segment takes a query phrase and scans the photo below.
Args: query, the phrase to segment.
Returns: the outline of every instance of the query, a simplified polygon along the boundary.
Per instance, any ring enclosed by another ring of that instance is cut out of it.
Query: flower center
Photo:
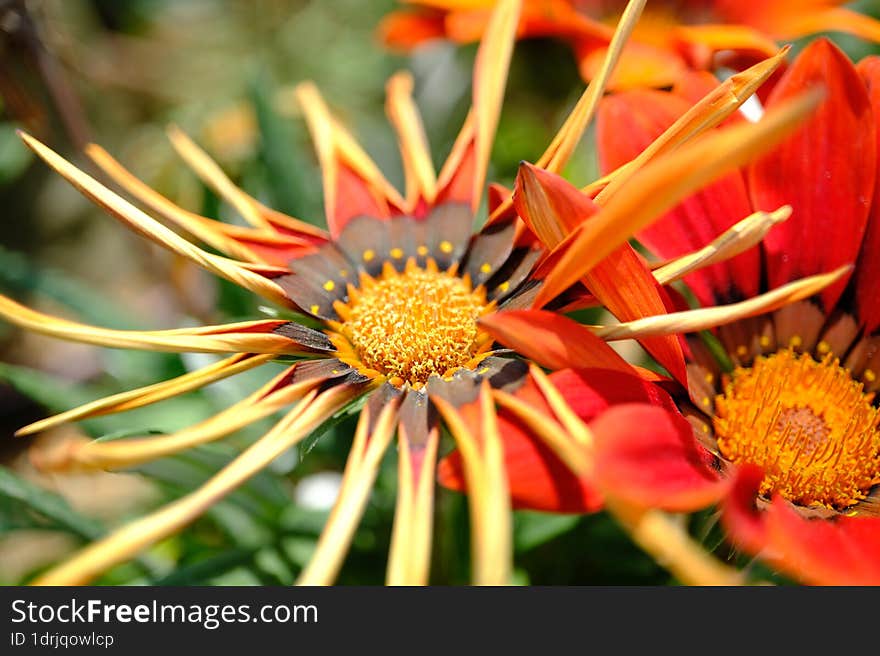
[[[829,355],[819,363],[808,354],[797,354],[787,349],[756,360],[751,368],[736,368],[722,395],[716,397],[715,430],[719,448],[723,456],[734,463],[754,463],[764,468],[765,476],[761,488],[761,494],[778,493],[792,502],[804,506],[821,506],[841,510],[866,497],[871,487],[880,482],[880,412],[872,405],[873,395],[863,393],[863,387]]]
[[[433,375],[444,377],[462,367],[472,367],[489,354],[492,339],[477,327],[477,318],[493,308],[495,304],[487,304],[484,287],[472,288],[469,276],[457,277],[455,270],[439,271],[433,261],[429,260],[424,269],[410,261],[403,272],[397,272],[390,264],[386,265],[378,279],[362,274],[359,289],[349,289],[350,302],[346,304],[338,303],[335,307],[343,321],[333,328],[349,343],[341,345],[334,339],[344,361],[347,350],[353,357],[349,363],[363,370],[387,376],[391,383],[399,386],[408,383],[418,389]]]

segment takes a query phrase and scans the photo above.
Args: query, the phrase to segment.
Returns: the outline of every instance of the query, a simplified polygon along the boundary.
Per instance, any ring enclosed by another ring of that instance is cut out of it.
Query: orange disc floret
[[[454,270],[440,271],[431,260],[424,269],[410,260],[402,273],[387,263],[378,279],[363,274],[359,287],[351,290],[348,304],[337,303],[336,308],[343,320],[334,326],[338,336],[332,338],[338,346],[341,336],[346,342],[341,350],[352,352],[354,366],[379,373],[398,386],[407,382],[416,389],[425,384],[431,375],[446,376],[460,368],[476,366],[482,355],[488,355],[491,338],[478,328],[477,319],[495,305],[487,302],[484,287],[473,289],[468,275],[458,276]]]
[[[765,495],[777,493],[797,505],[844,509],[865,498],[870,489],[880,481],[880,412],[872,405],[873,395],[864,393],[862,385],[829,354],[819,362],[809,355],[786,349],[756,360],[750,368],[739,367],[734,371],[722,394],[716,398],[715,427],[719,449],[724,457],[737,464],[752,463],[761,466],[766,472],[759,491]]]

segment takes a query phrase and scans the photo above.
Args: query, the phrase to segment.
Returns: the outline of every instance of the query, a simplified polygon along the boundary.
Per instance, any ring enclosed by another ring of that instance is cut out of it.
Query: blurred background
[[[151,245],[94,207],[25,150],[14,131],[22,127],[92,173],[80,151],[87,142],[100,143],[136,175],[185,208],[235,223],[240,219],[181,164],[165,137],[166,126],[176,124],[198,141],[239,185],[272,207],[323,226],[320,176],[307,133],[291,95],[291,85],[311,78],[393,183],[402,183],[400,160],[383,109],[385,79],[401,68],[412,70],[436,165],[442,163],[469,106],[474,48],[433,43],[406,57],[385,50],[375,37],[378,20],[399,3],[379,0],[0,0],[0,291],[38,309],[113,328],[154,329],[255,318],[263,312],[258,299]],[[63,440],[73,434],[124,436],[173,431],[216,413],[264,381],[266,373],[246,374],[163,404],[55,430],[35,438],[14,438],[14,429],[39,418],[112,393],[153,383],[205,365],[207,357],[113,351],[48,339],[0,323],[0,584],[21,584],[80,545],[200,484],[273,423],[268,419],[219,443],[124,473],[44,474],[31,467],[27,451],[34,440]],[[138,561],[114,569],[97,582],[108,584],[290,584],[308,559],[335,495],[353,428],[345,422],[288,453],[181,534],[158,545]],[[651,584],[669,582],[667,574],[635,549],[606,516],[575,517],[521,512],[515,518],[516,573],[520,584]],[[536,159],[584,88],[568,47],[547,39],[518,43],[489,178],[510,185],[521,159]],[[339,582],[378,584],[383,581],[395,495],[396,468],[390,453]],[[468,581],[467,503],[456,493],[439,492],[432,581],[455,584]],[[588,134],[565,174],[576,184],[594,179],[596,167]],[[854,59],[870,52],[864,43],[834,35]],[[877,16],[876,1],[856,4]]]

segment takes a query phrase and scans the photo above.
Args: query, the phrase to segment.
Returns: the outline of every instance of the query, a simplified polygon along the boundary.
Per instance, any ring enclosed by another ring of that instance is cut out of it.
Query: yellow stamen
[[[487,302],[484,287],[472,288],[468,277],[457,277],[452,270],[439,271],[432,259],[421,269],[411,257],[402,273],[384,265],[381,276],[362,281],[357,297],[352,297],[348,304],[336,303],[337,312],[343,320],[333,326],[335,332],[330,338],[340,351],[343,360],[363,371],[370,370],[386,376],[389,382],[398,386],[408,384],[419,389],[431,375],[447,376],[461,367],[474,368],[488,353],[492,341],[478,328],[477,319],[494,306]]]
[[[751,462],[764,468],[765,476],[761,486],[762,494],[778,493],[795,504],[843,509],[865,498],[872,487],[880,482],[880,412],[872,405],[873,395],[863,393],[863,386],[829,354],[820,363],[807,354],[799,354],[789,349],[757,358],[751,368],[736,368],[723,394],[716,398],[715,428],[720,452],[733,463]]]

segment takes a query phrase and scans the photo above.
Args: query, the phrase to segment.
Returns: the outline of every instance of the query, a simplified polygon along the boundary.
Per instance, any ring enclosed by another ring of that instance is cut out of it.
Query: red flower
[[[822,83],[828,95],[811,120],[773,152],[681,204],[639,236],[660,257],[673,257],[690,250],[705,237],[732,225],[743,212],[791,205],[792,218],[770,230],[762,245],[730,261],[692,274],[686,279],[701,303],[711,304],[743,298],[801,277],[856,262],[854,271],[816,295],[766,315],[719,327],[706,341],[690,336],[689,396],[678,396],[678,406],[690,419],[706,453],[717,461],[725,494],[681,509],[690,511],[717,500],[722,503],[724,523],[732,540],[785,572],[813,584],[880,584],[880,414],[874,394],[880,385],[880,310],[877,249],[880,238],[880,191],[877,160],[880,119],[880,58],[870,56],[856,67],[828,40],[818,40],[805,49],[769,95],[767,110],[811,86]],[[683,97],[709,81],[696,77],[672,93],[635,92],[608,98],[600,111],[598,132],[603,166],[610,170],[631,160],[688,106]],[[661,442],[650,434],[598,444],[599,457],[611,467],[652,467],[664,473],[668,463],[653,456]],[[620,493],[635,485],[647,501],[658,481],[604,481]]]

